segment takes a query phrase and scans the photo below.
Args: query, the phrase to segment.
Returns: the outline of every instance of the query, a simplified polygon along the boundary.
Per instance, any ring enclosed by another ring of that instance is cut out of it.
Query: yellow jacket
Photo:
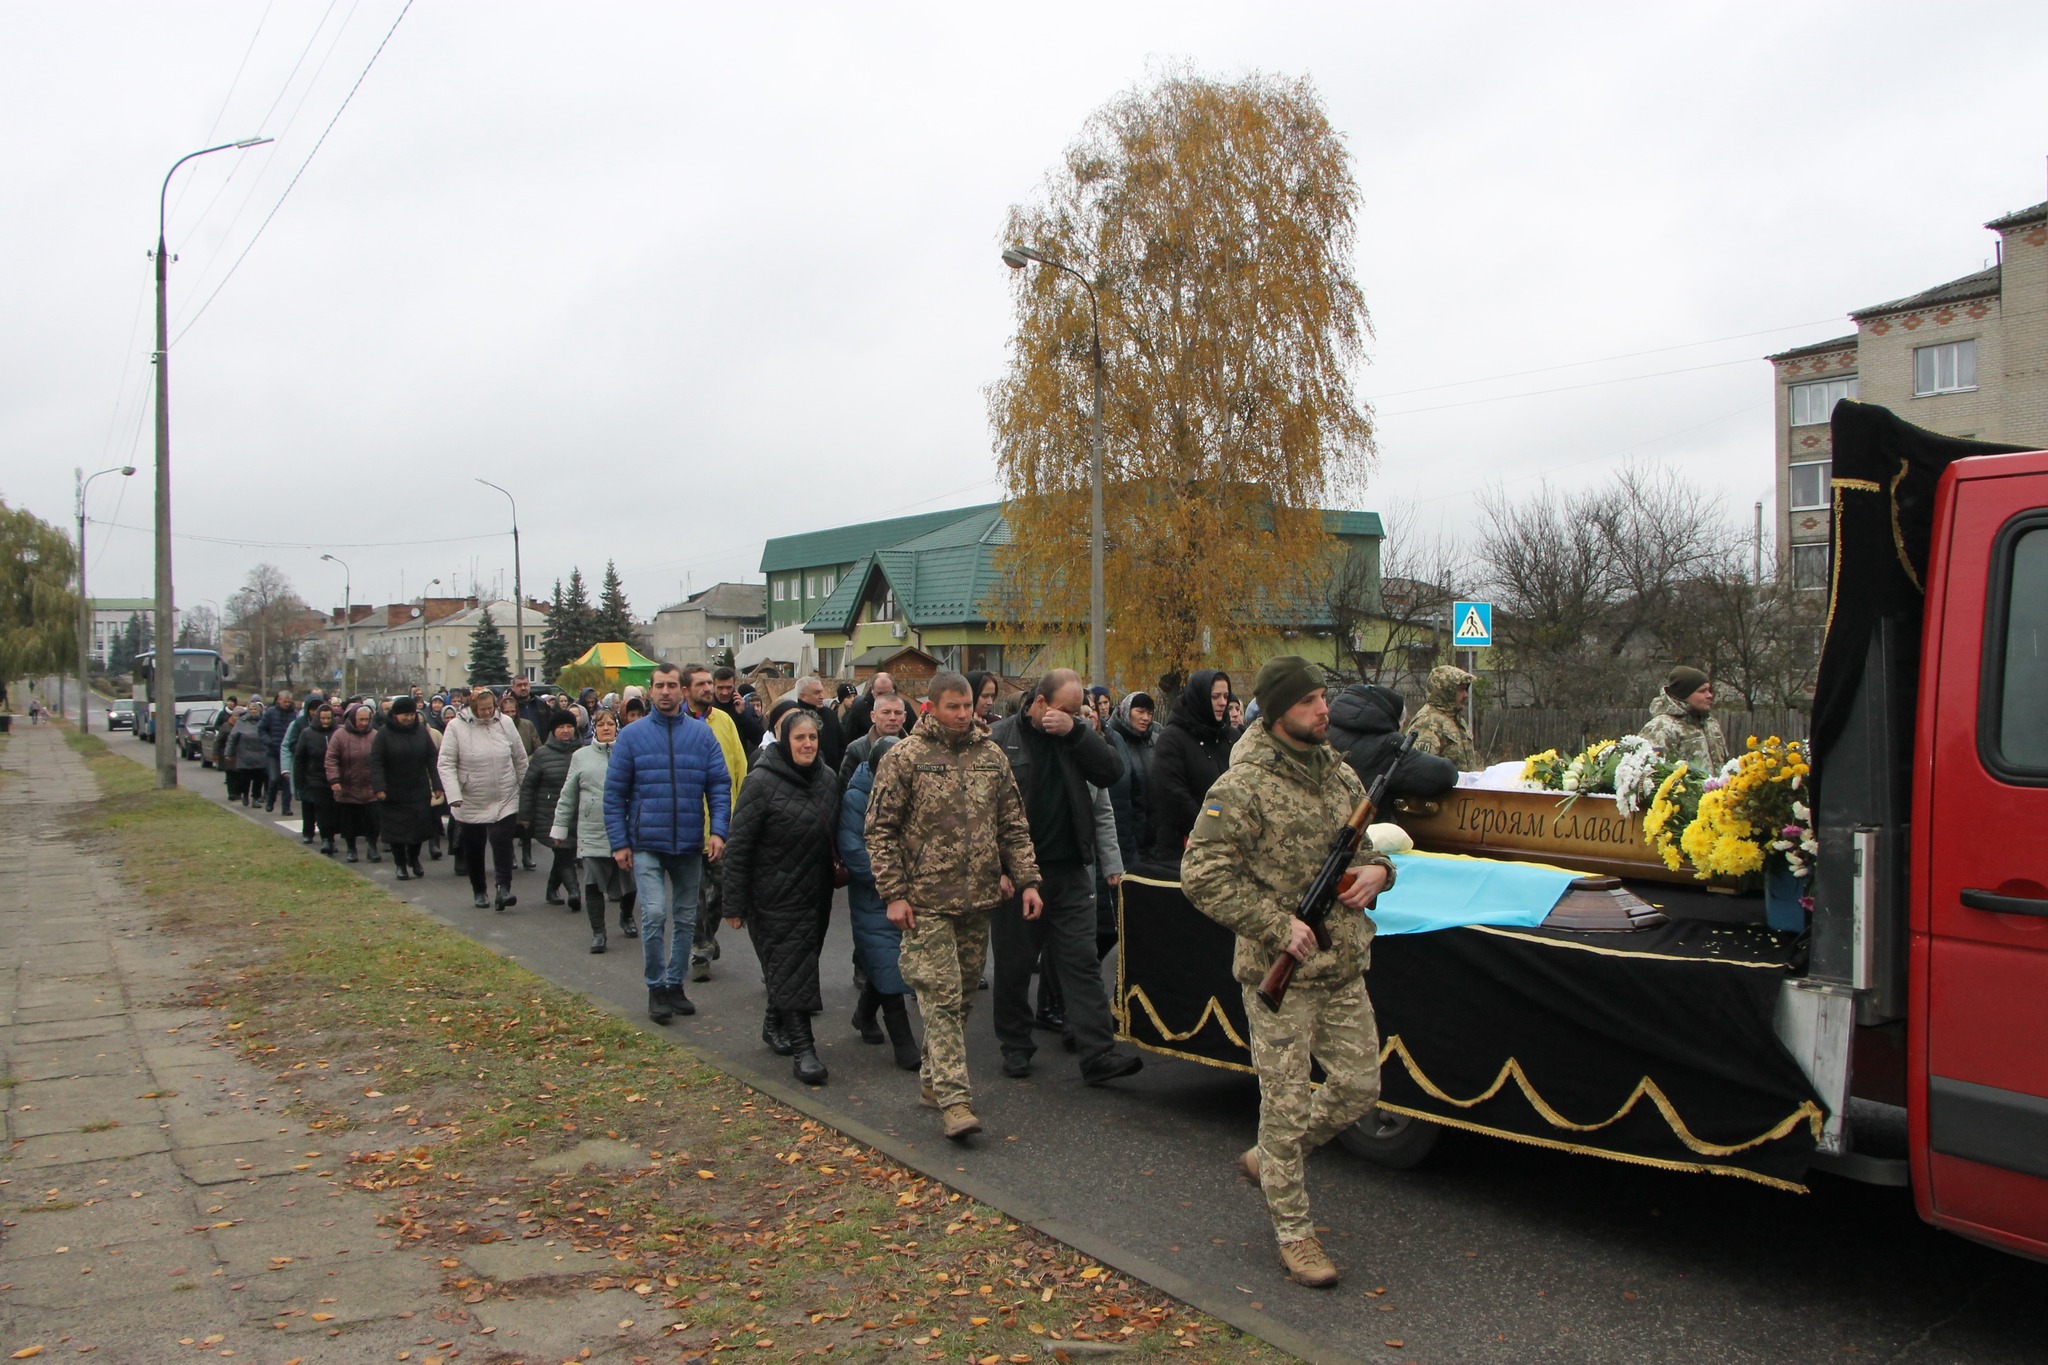
[[[715,705],[706,716],[698,717],[711,726],[724,757],[731,785],[730,800],[736,804],[744,780],[749,770],[748,761],[733,720]],[[705,832],[707,840],[711,832],[708,802]]]

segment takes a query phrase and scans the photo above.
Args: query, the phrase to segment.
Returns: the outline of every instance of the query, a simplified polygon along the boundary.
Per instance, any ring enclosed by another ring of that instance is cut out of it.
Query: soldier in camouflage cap
[[[923,1099],[943,1111],[946,1137],[961,1139],[981,1130],[972,1108],[964,1038],[965,1021],[986,958],[991,912],[1020,888],[1024,919],[1037,919],[1042,910],[1039,875],[1022,800],[1007,757],[974,723],[974,694],[963,676],[941,672],[927,686],[929,709],[911,734],[894,745],[874,775],[865,828],[874,881],[890,922],[903,933],[899,959],[902,976],[917,994],[925,1025]]]
[[[1666,761],[1687,763],[1691,772],[1713,779],[1729,759],[1729,750],[1721,728],[1711,714],[1714,695],[1709,675],[1698,669],[1683,665],[1675,667],[1651,706],[1652,718],[1640,731]]]
[[[1418,711],[1407,727],[1415,736],[1414,751],[1438,756],[1453,762],[1460,771],[1476,771],[1482,766],[1464,719],[1465,703],[1474,675],[1452,665],[1441,665],[1431,670],[1426,687],[1426,705]]]
[[[1241,983],[1262,1099],[1257,1145],[1237,1158],[1240,1172],[1263,1187],[1283,1263],[1291,1279],[1317,1288],[1335,1284],[1339,1276],[1316,1237],[1304,1186],[1304,1157],[1370,1111],[1379,1094],[1379,1041],[1364,979],[1374,927],[1365,911],[1373,897],[1393,883],[1393,866],[1367,843],[1355,858],[1356,875],[1327,916],[1330,949],[1318,950],[1313,930],[1294,915],[1300,896],[1319,870],[1332,835],[1366,795],[1357,775],[1327,743],[1328,707],[1323,688],[1304,661],[1290,656],[1267,663],[1255,689],[1261,714],[1234,747],[1231,765],[1206,793],[1182,863],[1182,889],[1197,909],[1237,934],[1232,974]],[[1285,951],[1301,960],[1280,1012],[1270,1012],[1255,998],[1258,985],[1274,960]],[[1310,1085],[1311,1054],[1326,1071],[1319,1091]]]

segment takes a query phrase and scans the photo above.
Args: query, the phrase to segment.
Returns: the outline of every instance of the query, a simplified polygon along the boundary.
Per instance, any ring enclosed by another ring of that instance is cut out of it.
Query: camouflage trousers
[[[913,928],[902,935],[899,959],[900,973],[916,994],[926,1030],[920,1079],[931,1089],[940,1108],[971,1102],[972,1095],[967,1064],[965,1026],[986,961],[992,910],[982,909],[951,915],[917,911]]]
[[[1343,986],[1292,985],[1278,1012],[1269,1012],[1257,999],[1255,986],[1243,986],[1245,1010],[1251,1025],[1251,1049],[1261,1088],[1258,1147],[1262,1185],[1278,1241],[1287,1242],[1314,1235],[1305,1185],[1304,1158],[1370,1111],[1380,1094],[1379,1039],[1363,976]],[[1326,1075],[1320,1087],[1311,1086],[1311,1057],[1322,1064]]]

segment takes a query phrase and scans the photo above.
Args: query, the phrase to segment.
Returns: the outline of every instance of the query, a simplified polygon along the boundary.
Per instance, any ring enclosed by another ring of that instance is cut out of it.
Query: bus
[[[172,686],[175,714],[181,720],[193,706],[207,704],[218,706],[225,701],[225,686],[231,677],[231,670],[217,650],[183,647],[174,649]],[[152,650],[136,656],[133,670],[134,734],[137,739],[154,742],[155,726],[151,706],[156,651]]]

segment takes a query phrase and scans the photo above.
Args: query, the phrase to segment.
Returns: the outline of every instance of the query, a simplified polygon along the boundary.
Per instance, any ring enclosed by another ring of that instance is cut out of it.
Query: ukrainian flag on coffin
[[[1476,925],[1534,927],[1545,919],[1574,880],[1585,874],[1552,866],[1446,854],[1408,853],[1391,855],[1397,874],[1395,887],[1381,894],[1370,914],[1379,935],[1405,934]]]

